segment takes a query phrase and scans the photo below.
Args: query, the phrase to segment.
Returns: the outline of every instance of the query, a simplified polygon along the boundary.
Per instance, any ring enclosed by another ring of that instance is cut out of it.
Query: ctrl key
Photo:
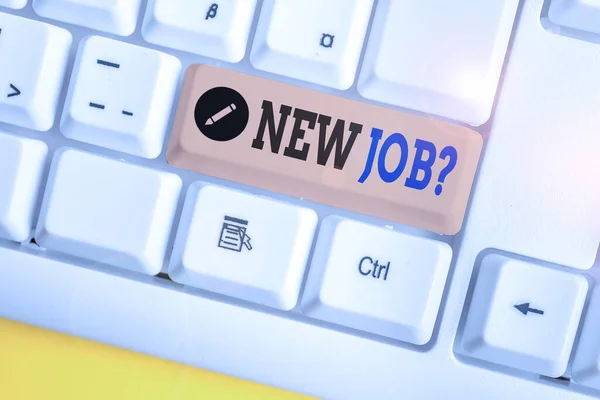
[[[302,308],[305,313],[314,318],[418,345],[425,345],[431,338],[447,277],[452,254],[450,246],[444,242],[413,236],[339,217],[328,217],[323,221],[302,302]]]

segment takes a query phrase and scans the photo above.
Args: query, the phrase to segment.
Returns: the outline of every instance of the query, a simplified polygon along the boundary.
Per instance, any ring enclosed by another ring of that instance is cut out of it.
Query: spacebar
[[[359,353],[367,352],[381,355],[393,351],[393,347],[298,321],[205,298],[187,293],[156,278],[140,275],[137,280],[0,247],[0,318],[5,318],[166,359],[301,393],[314,394],[320,372],[336,370],[339,360],[335,357],[319,360],[324,351],[341,352],[343,348],[353,348]],[[318,392],[332,394],[336,386],[325,385]],[[312,368],[298,370],[293,361]],[[135,278],[135,274],[123,272]]]

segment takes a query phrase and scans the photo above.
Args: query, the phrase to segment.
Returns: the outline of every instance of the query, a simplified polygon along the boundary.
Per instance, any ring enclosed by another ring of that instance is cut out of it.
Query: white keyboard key
[[[256,0],[223,0],[216,2],[212,0],[150,0],[145,15],[142,31],[145,40],[152,43],[205,56],[231,62],[239,62],[244,57],[250,29],[255,10]]]
[[[61,121],[61,131],[66,137],[123,152],[147,158],[156,158],[161,152],[176,89],[181,63],[174,57],[160,52],[97,36],[92,36],[82,41],[75,64]]]
[[[23,8],[27,4],[27,0],[0,0],[0,6],[8,7],[11,8],[15,9],[19,9]]]
[[[284,310],[291,310],[296,304],[318,217],[314,211],[273,200],[208,184],[198,182],[190,186],[181,219],[169,270],[170,277],[176,282]]]
[[[483,124],[489,119],[519,0],[458,0],[447,2],[435,0],[380,0],[378,4],[358,84],[359,93],[366,98],[461,121],[477,126]]]
[[[448,244],[434,240],[412,236],[386,229],[334,216],[326,218],[322,224],[302,301],[302,309],[312,317],[419,345],[426,344],[431,338],[447,277],[452,256],[452,250]]]
[[[65,74],[72,37],[68,31],[48,24],[6,14],[0,12],[0,121],[41,131],[49,130],[54,123],[59,97]]]
[[[93,29],[124,36],[129,36],[134,32],[140,8],[141,0],[33,0],[33,8],[38,15],[44,17],[87,27]]]
[[[20,242],[28,239],[33,225],[33,221],[39,190],[41,186],[47,152],[47,145],[41,141],[10,135],[0,131],[0,237]]]
[[[369,0],[288,0],[284,1],[264,0],[251,54],[251,61],[254,67],[266,71],[339,89],[348,89],[353,83],[369,20],[373,1]]]
[[[565,373],[588,290],[588,282],[584,277],[496,254],[489,254],[482,259],[462,338],[462,349],[468,356],[551,377],[558,377]]]
[[[78,256],[91,260],[151,275],[161,271],[181,187],[181,179],[176,175],[129,164],[69,149],[61,149],[55,155],[51,167],[35,237],[39,244],[43,247]]]
[[[595,286],[592,292],[584,320],[580,338],[575,354],[572,367],[572,378],[576,383],[600,390],[600,342],[598,334],[600,331],[600,301],[600,286]]]
[[[548,12],[548,17],[551,22],[558,25],[571,28],[600,34],[600,0],[551,0]]]

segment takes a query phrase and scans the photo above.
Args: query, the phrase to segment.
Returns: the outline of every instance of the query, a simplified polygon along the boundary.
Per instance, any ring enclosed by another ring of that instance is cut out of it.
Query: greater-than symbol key
[[[0,121],[5,123],[39,131],[47,131],[53,126],[60,102],[59,98],[68,61],[68,56],[72,41],[72,36],[67,30],[39,21],[0,12],[0,52],[1,76],[6,79],[0,84]],[[0,0],[4,4],[6,0]]]
[[[21,92],[15,85],[11,84],[10,83],[10,88],[12,91],[7,96],[8,98],[18,96],[22,93]]]

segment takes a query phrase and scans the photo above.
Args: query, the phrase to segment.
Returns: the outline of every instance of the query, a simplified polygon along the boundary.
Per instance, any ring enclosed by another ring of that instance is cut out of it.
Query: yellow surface
[[[170,400],[231,399],[291,400],[308,399],[306,397],[223,375],[186,366],[73,337],[5,320],[0,319],[0,400],[59,400],[118,399]]]

